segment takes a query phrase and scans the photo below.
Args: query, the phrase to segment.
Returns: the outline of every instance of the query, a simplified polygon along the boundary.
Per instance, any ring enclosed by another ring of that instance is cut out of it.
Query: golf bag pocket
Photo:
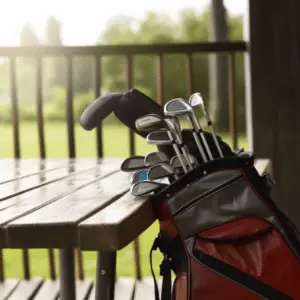
[[[230,167],[219,169],[215,166],[195,172],[194,178],[189,177],[189,183],[177,181],[178,187],[163,191],[164,196],[169,195],[161,201],[160,195],[153,199],[157,214],[160,224],[160,249],[176,275],[176,279],[173,285],[173,300],[222,300],[241,299],[245,300],[264,299],[291,299],[300,300],[300,287],[298,283],[300,276],[300,251],[299,234],[288,218],[281,212],[270,198],[269,189],[264,177],[259,176],[252,164],[246,167]],[[169,299],[165,288],[161,300]],[[158,199],[158,205],[155,204]]]

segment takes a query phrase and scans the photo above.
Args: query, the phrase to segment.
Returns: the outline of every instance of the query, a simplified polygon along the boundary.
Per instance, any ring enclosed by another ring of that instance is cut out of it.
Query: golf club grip
[[[115,92],[110,94],[104,95],[100,97],[95,100],[85,109],[80,118],[80,123],[82,127],[86,130],[91,130],[98,126],[104,119],[114,111],[123,95],[123,93],[119,93]]]

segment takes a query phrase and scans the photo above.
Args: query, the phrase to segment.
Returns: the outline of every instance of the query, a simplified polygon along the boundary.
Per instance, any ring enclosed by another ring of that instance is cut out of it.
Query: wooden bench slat
[[[9,300],[21,300],[19,299],[26,300],[31,300],[36,294],[39,289],[43,283],[43,280],[40,278],[32,278],[29,280],[23,280],[18,284],[17,288],[16,288],[8,299]]]
[[[91,292],[93,285],[93,284],[92,280],[88,279],[83,279],[85,280],[77,280],[76,283],[76,300],[87,300]]]
[[[0,247],[5,247],[5,226],[7,223],[34,211],[40,208],[56,201],[62,197],[79,190],[98,180],[103,177],[116,171],[116,164],[101,164],[92,171],[74,175],[72,178],[64,179],[64,180],[49,184],[37,189],[4,201],[0,201]]]
[[[120,171],[89,185],[56,201],[12,222],[7,225],[8,245],[11,247],[19,247],[32,248],[39,247],[46,248],[51,247],[55,248],[68,247],[76,247],[78,244],[78,239],[77,224],[82,220],[92,215],[122,195],[129,189],[130,183],[128,174]]]
[[[73,166],[68,166],[46,172],[42,171],[38,173],[40,174],[25,177],[12,181],[5,183],[0,185],[0,201],[14,197],[18,195],[40,187],[49,184],[68,178],[70,178],[76,174],[80,174],[83,172],[88,172],[96,166],[76,165],[71,165]]]
[[[4,300],[8,299],[8,296],[12,294],[12,293],[17,287],[20,282],[20,280],[18,279],[6,279],[4,282],[0,283],[0,300]]]
[[[133,278],[118,278],[115,285],[115,300],[132,300],[133,294],[134,293],[135,281]],[[96,300],[95,297],[95,286],[94,286],[88,300]]]
[[[129,191],[122,197],[110,205],[79,224],[80,249],[86,250],[101,249],[107,251],[118,250],[124,247],[137,237],[154,222],[156,218],[153,212],[152,206],[147,197],[133,197]]]
[[[154,285],[153,278],[151,277],[146,277],[141,280],[142,281],[137,281],[136,284],[135,292],[133,300],[155,300]],[[159,294],[161,294],[162,279],[158,279],[157,282],[159,290]]]
[[[46,280],[38,291],[34,298],[34,300],[55,300],[58,298],[59,292],[59,281],[55,280]]]

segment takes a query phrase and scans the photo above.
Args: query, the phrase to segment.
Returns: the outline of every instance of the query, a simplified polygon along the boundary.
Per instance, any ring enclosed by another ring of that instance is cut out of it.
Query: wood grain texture
[[[129,191],[122,197],[110,205],[79,224],[79,234],[80,242],[79,246],[84,250],[92,250],[99,249],[107,251],[118,250],[124,247],[136,238],[154,222],[156,218],[153,212],[151,204],[147,197],[133,197]]]
[[[299,116],[300,106],[300,87],[299,83],[300,73],[300,46],[299,42],[300,30],[300,1],[294,0],[289,1],[271,0],[250,0],[249,5],[249,17],[251,69],[251,84],[254,149],[256,156],[270,158],[272,162],[274,178],[276,182],[274,189],[275,201],[278,205],[296,225],[300,230],[300,220],[299,216],[300,206],[298,185],[300,164],[300,120]]]
[[[81,221],[97,212],[125,193],[130,187],[129,177],[127,173],[117,172],[84,187],[60,198],[56,201],[30,213],[9,223],[6,228],[7,234],[7,246],[15,248],[45,248],[78,247],[78,228],[77,224]]]
[[[7,223],[33,212],[60,199],[60,198],[76,192],[94,182],[96,182],[101,178],[106,176],[111,173],[112,173],[119,169],[119,164],[114,161],[113,162],[109,161],[105,162],[103,162],[90,171],[77,174],[56,182],[51,183],[12,198],[0,202],[0,247],[5,247],[5,227]]]

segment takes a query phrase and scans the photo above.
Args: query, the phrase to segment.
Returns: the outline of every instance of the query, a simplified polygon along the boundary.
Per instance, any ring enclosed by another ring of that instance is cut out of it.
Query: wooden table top
[[[101,160],[89,159],[23,159],[19,160],[7,159],[1,159],[0,167],[0,248],[61,248],[76,247],[85,250],[99,250],[108,251],[121,249],[137,237],[155,221],[150,201],[145,197],[134,197],[129,193],[130,183],[130,174],[120,171],[121,159],[105,159]],[[255,165],[261,173],[268,167],[268,160],[258,160]]]

